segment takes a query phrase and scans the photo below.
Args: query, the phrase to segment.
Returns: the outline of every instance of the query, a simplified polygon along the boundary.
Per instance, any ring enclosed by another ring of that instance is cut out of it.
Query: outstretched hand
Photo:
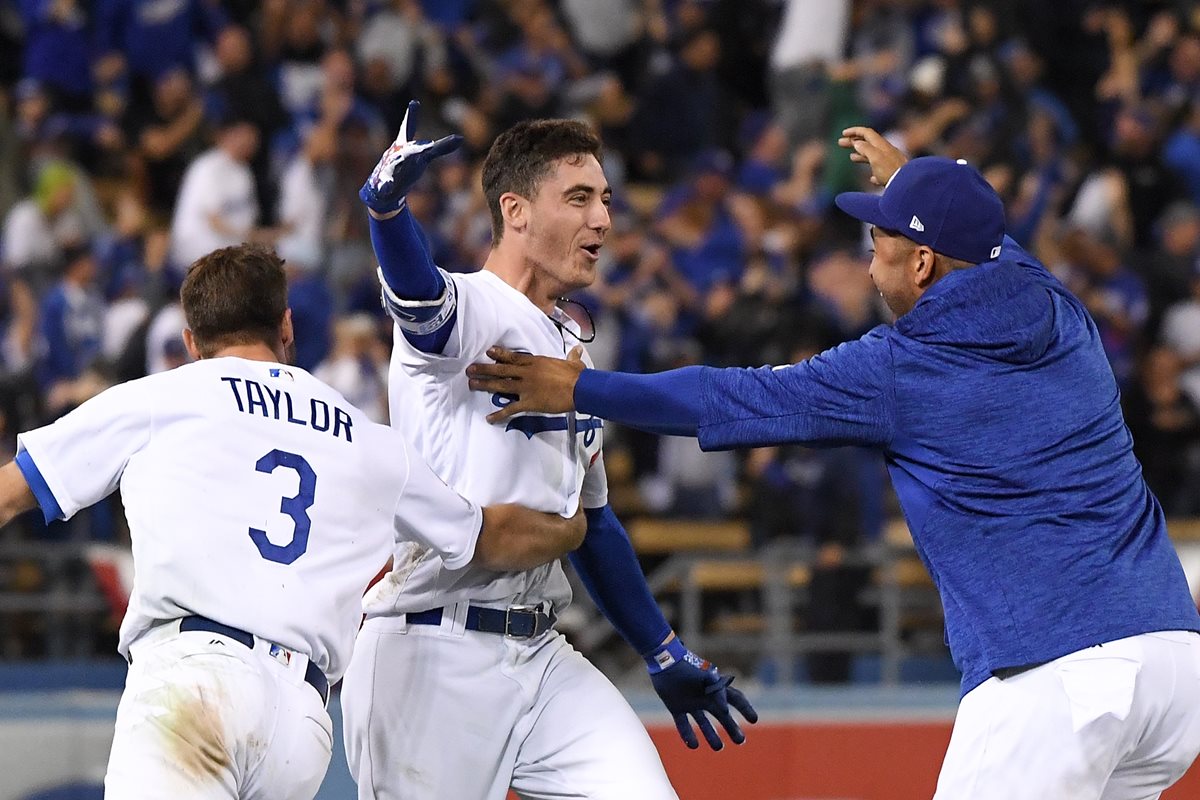
[[[843,130],[842,136],[838,141],[839,145],[852,151],[849,155],[851,161],[868,164],[871,169],[870,182],[875,185],[882,186],[886,185],[896,171],[908,161],[907,156],[873,128],[862,126],[855,126]]]
[[[522,353],[496,346],[487,350],[487,355],[494,360],[494,364],[480,363],[471,365],[466,369],[470,390],[492,392],[509,401],[502,408],[486,417],[490,424],[501,423],[518,414],[526,412],[559,413],[574,410],[574,387],[585,366],[582,359],[582,347],[575,346],[565,360]]]
[[[382,156],[371,174],[359,192],[360,198],[376,216],[385,217],[394,215],[403,208],[405,197],[433,159],[456,150],[462,143],[463,137],[457,134],[447,136],[435,141],[415,139],[420,103],[414,99],[409,104],[396,139]]]
[[[757,712],[742,692],[731,686],[733,676],[721,676],[715,666],[691,652],[674,637],[671,643],[660,650],[673,652],[674,663],[657,671],[651,666],[651,680],[655,690],[673,717],[679,734],[688,748],[697,749],[700,745],[693,726],[693,720],[708,744],[714,751],[723,749],[723,741],[707,715],[711,715],[722,725],[733,744],[743,744],[746,736],[731,713],[731,708],[736,710],[750,723],[758,722]]]

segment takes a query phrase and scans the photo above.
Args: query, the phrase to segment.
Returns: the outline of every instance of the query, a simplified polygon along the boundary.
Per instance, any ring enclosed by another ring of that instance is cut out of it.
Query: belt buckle
[[[537,615],[540,610],[540,605],[515,605],[509,606],[505,609],[505,624],[504,637],[512,639],[527,639],[532,638],[538,635],[538,620]],[[533,631],[527,634],[514,634],[512,631],[512,621],[514,612],[521,613],[525,613],[533,615]]]

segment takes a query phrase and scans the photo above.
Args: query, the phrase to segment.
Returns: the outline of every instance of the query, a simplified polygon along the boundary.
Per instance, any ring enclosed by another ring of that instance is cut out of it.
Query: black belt
[[[254,648],[255,638],[252,634],[223,624],[199,615],[192,615],[181,619],[179,627],[180,632],[197,631],[202,631],[220,634],[236,641],[250,649]],[[317,691],[324,703],[328,704],[329,692],[329,682],[325,675],[310,659],[305,670],[304,680]]]
[[[553,610],[548,613],[541,610],[540,606],[512,606],[505,609],[496,609],[471,605],[468,609],[465,626],[467,630],[502,634],[508,638],[527,639],[539,636],[552,628],[556,620]],[[443,617],[444,607],[406,614],[407,623],[421,625],[440,625]]]

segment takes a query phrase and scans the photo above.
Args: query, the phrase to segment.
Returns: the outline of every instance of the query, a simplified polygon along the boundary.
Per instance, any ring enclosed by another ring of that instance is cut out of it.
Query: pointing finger
[[[419,114],[420,102],[416,100],[411,100],[408,104],[406,112],[401,125],[401,129],[400,133],[403,138],[398,137],[397,142],[402,143],[414,140]]]

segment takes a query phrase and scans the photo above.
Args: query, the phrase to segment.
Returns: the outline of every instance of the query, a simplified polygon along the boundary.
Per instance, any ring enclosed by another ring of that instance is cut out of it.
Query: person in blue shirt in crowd
[[[89,110],[91,103],[91,72],[87,6],[77,0],[22,0],[19,5],[21,20],[25,27],[26,40],[23,57],[25,77],[35,79],[48,88],[62,106],[71,111]]]
[[[80,246],[67,252],[63,277],[45,296],[41,303],[40,332],[45,350],[37,366],[37,380],[54,402],[57,385],[75,381],[100,358],[104,316],[104,300],[97,287],[98,269],[96,258],[87,246]]]
[[[664,434],[697,436],[704,450],[786,444],[871,446],[882,450],[916,547],[940,592],[951,653],[962,674],[962,698],[934,800],[1147,800],[1177,781],[1200,751],[1200,618],[1168,534],[1161,506],[1145,484],[1120,410],[1119,394],[1095,325],[1082,303],[1005,233],[1003,204],[979,173],[964,162],[938,157],[907,159],[874,130],[851,127],[842,140],[855,161],[868,163],[883,194],[843,193],[835,201],[845,213],[870,225],[874,248],[870,276],[897,320],[795,365],[757,369],[690,367],[646,376],[585,370],[574,353],[565,361],[490,349],[497,363],[469,366],[471,389],[509,394],[514,401],[488,418],[495,423],[528,412],[581,412]]]
[[[181,67],[191,72],[195,70],[196,45],[199,40],[213,42],[230,20],[219,4],[195,0],[165,3],[148,0],[101,0],[94,6],[96,48],[100,61],[111,61],[115,56],[121,59],[133,79],[150,83],[173,68]],[[97,64],[101,73],[112,72],[120,67]]]

